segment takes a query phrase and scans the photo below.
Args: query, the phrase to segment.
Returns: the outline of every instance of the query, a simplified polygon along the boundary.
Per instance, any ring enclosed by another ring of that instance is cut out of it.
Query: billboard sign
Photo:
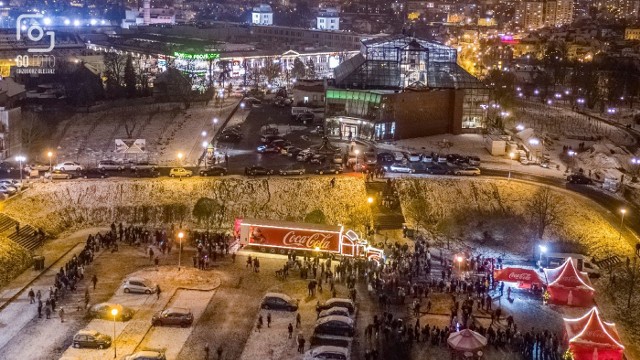
[[[293,249],[308,250],[315,250],[327,252],[340,252],[340,233],[317,230],[305,229],[298,229],[271,227],[253,225],[249,227],[249,237],[248,245],[282,247]]]

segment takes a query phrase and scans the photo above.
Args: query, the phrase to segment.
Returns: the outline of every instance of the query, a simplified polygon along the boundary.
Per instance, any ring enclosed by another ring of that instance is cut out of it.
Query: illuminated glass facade
[[[350,133],[373,140],[396,138],[399,133],[403,133],[398,117],[400,112],[405,117],[403,126],[411,125],[407,119],[412,118],[414,123],[430,121],[434,124],[423,124],[424,134],[416,134],[417,137],[440,132],[460,133],[464,129],[475,129],[483,127],[485,113],[481,105],[488,103],[489,91],[483,84],[457,64],[457,54],[455,49],[441,44],[403,35],[399,35],[367,40],[363,40],[360,52],[334,69],[335,87],[327,90],[326,105],[327,131],[337,136],[344,131],[345,123],[358,127],[356,132],[349,126]],[[406,112],[402,107],[405,101],[418,105],[422,102],[437,102],[436,106],[430,103],[422,109],[442,113],[434,115],[426,114],[422,119]],[[358,126],[366,126],[371,123],[372,131],[361,130]],[[443,123],[450,120],[449,125]]]

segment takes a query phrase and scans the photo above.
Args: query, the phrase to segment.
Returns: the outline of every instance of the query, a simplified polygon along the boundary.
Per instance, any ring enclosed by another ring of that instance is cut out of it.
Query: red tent
[[[569,343],[569,347],[573,352],[575,360],[622,360],[624,348],[622,344],[616,329],[615,324],[603,322],[600,317],[598,309],[594,306],[588,313],[577,319],[570,319],[564,318],[565,334]]]
[[[587,273],[579,272],[575,267],[571,258],[568,258],[560,267],[553,269],[544,269],[548,284],[549,302],[555,304],[584,307],[592,306],[595,290],[592,286]]]
[[[508,267],[503,269],[494,271],[494,280],[497,281],[514,282],[518,282],[518,286],[521,288],[530,288],[534,284],[541,286],[544,282],[540,275],[536,270],[532,269],[511,267]]]

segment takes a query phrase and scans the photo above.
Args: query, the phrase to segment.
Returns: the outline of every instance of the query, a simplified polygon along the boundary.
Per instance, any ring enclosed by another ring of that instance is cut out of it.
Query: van
[[[155,293],[157,289],[157,285],[151,281],[144,278],[133,277],[125,280],[123,285],[123,289],[125,293],[139,293],[150,294]]]
[[[571,258],[573,263],[577,270],[588,273],[589,277],[596,278],[600,276],[600,268],[595,264],[588,259],[585,255],[574,253],[548,253],[543,258],[545,267],[552,268],[557,267],[561,265],[565,262],[567,258]]]

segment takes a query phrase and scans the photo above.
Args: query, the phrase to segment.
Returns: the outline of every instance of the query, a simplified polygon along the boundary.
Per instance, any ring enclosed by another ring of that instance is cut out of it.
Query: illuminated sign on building
[[[191,54],[179,52],[174,52],[174,56],[179,59],[190,60],[214,60],[219,58],[220,57],[220,53],[211,53],[195,54]]]

